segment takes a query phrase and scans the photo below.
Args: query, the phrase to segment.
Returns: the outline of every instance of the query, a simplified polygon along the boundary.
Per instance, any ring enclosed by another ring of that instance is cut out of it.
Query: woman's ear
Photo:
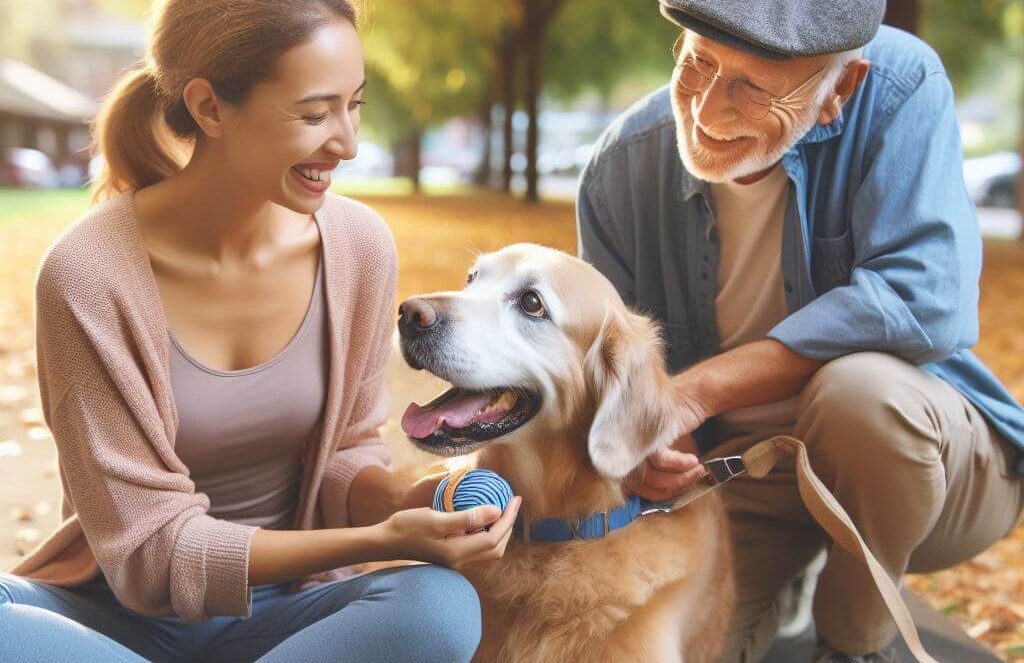
[[[833,91],[829,93],[819,113],[818,123],[824,125],[831,123],[840,113],[842,105],[852,96],[863,81],[870,69],[870,61],[865,59],[858,59],[848,63],[838,80]]]
[[[194,78],[185,85],[182,93],[184,104],[200,129],[208,137],[215,138],[221,136],[223,129],[223,103],[218,97],[208,80],[201,78]]]
[[[588,449],[591,462],[600,474],[613,478],[623,478],[654,450],[671,444],[681,432],[681,424],[677,415],[671,383],[662,363],[661,345],[655,326],[649,319],[631,312],[611,311],[606,317],[596,338],[584,358],[585,373],[596,402],[596,412],[588,435]]]

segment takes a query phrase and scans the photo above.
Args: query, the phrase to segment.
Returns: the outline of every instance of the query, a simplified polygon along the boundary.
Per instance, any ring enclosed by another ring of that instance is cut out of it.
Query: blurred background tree
[[[997,121],[986,141],[975,149],[979,152],[987,152],[1012,144],[1015,133],[1020,161],[1024,163],[1024,3],[1019,0],[888,0],[884,22],[919,35],[939,52],[959,96],[966,96],[982,87],[1009,101],[1016,98],[1015,112]],[[1018,168],[1017,207],[1024,215],[1024,168]]]
[[[537,201],[544,185],[546,195],[571,195],[573,181],[601,129],[632,102],[668,81],[672,67],[667,51],[676,29],[659,15],[656,0],[623,3],[617,0],[447,0],[362,0],[369,105],[364,115],[364,165],[375,159],[382,164],[362,171],[393,173],[418,189],[424,176],[432,186],[439,180],[488,186]],[[1024,116],[1024,0],[888,0],[886,22],[919,34],[941,54],[955,86],[967,157],[1020,151]],[[0,4],[0,55],[31,65],[95,99],[109,87],[118,72],[142,54],[144,33],[141,21],[151,4],[148,0],[35,0]]]

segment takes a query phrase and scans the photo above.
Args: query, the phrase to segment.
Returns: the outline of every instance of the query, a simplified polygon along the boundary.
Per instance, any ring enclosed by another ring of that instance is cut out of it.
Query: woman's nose
[[[337,123],[337,127],[334,133],[325,145],[325,150],[342,160],[348,160],[352,159],[356,156],[358,149],[357,131],[349,119],[343,118]]]

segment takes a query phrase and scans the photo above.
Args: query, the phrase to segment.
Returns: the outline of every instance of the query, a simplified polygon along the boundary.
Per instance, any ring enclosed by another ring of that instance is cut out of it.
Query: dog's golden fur
[[[601,539],[560,543],[528,543],[512,538],[501,560],[464,565],[458,569],[477,587],[483,610],[483,639],[474,660],[488,663],[657,662],[711,663],[719,654],[734,601],[731,556],[723,509],[717,497],[712,494],[676,512],[649,514]],[[490,276],[503,263],[510,270],[524,260],[540,261],[552,291],[563,294],[558,326],[577,352],[572,371],[554,371],[558,403],[546,402],[533,421],[475,452],[469,463],[501,473],[524,499],[520,519],[573,518],[620,506],[626,501],[621,477],[627,471],[620,450],[658,437],[676,425],[671,381],[663,367],[655,328],[647,318],[628,311],[608,282],[590,266],[569,256],[538,247],[519,245],[500,252],[489,264]],[[650,450],[633,451],[632,466]],[[447,293],[444,306],[458,306]]]

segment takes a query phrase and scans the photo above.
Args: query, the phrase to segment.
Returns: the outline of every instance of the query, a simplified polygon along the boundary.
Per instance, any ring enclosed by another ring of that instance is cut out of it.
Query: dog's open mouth
[[[527,390],[508,388],[473,390],[453,387],[423,406],[414,403],[410,404],[403,416],[401,424],[404,432],[417,446],[425,450],[443,455],[460,455],[471,451],[496,438],[506,435],[528,422],[539,410],[540,400],[537,395]]]

